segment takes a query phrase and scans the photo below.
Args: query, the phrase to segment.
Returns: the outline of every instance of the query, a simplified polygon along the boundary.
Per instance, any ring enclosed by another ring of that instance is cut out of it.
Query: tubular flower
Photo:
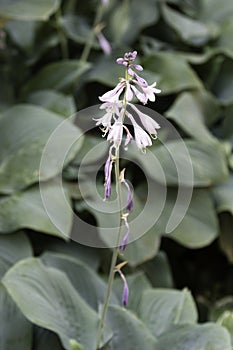
[[[122,304],[123,306],[127,306],[128,302],[129,294],[129,288],[125,277],[122,271],[118,268],[117,267],[116,272],[118,272],[122,280],[124,285],[123,289],[122,298]]]
[[[110,198],[111,192],[111,174],[112,170],[113,162],[111,159],[111,155],[109,152],[109,155],[105,164],[104,172],[105,174],[105,197],[106,199]]]

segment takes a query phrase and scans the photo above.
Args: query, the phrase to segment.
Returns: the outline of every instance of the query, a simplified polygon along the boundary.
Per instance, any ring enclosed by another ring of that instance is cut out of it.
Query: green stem
[[[90,33],[89,38],[86,43],[82,52],[80,60],[84,61],[85,62],[87,61],[94,41],[95,35],[95,28],[97,24],[99,24],[102,18],[103,14],[103,6],[101,2],[100,1],[100,5],[98,7],[95,18],[93,24],[92,29]]]
[[[67,38],[64,32],[62,27],[61,26],[61,17],[62,17],[61,13],[61,9],[59,8],[55,15],[56,19],[56,25],[59,37],[61,49],[61,51],[63,59],[68,59],[69,57],[68,43]]]
[[[113,251],[111,265],[109,274],[108,285],[106,296],[101,316],[97,341],[97,350],[99,349],[103,336],[104,329],[104,325],[110,298],[114,279],[115,272],[115,268],[117,261],[119,250],[120,239],[121,235],[122,219],[122,210],[121,191],[120,180],[119,159],[119,147],[117,150],[115,162],[115,170],[116,186],[116,190],[118,201],[119,215],[120,213],[119,224],[119,228],[117,236],[116,245]]]

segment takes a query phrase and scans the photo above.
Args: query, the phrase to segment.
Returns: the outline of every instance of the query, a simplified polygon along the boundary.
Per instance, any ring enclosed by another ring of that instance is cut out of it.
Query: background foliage
[[[126,311],[120,305],[122,285],[116,280],[107,319],[103,349],[188,350],[231,350],[233,342],[233,231],[233,157],[232,153],[233,135],[232,113],[233,109],[233,0],[172,0],[168,1],[150,0],[111,0],[103,11],[104,33],[114,49],[109,58],[102,53],[98,41],[94,39],[90,56],[85,60],[82,55],[83,48],[90,38],[92,25],[99,2],[94,0],[84,2],[72,0],[0,0],[0,68],[1,76],[0,107],[0,264],[1,283],[0,288],[0,348],[4,350],[95,349],[99,307],[105,295],[110,253],[108,249],[100,250],[61,240],[61,232],[51,223],[43,207],[38,185],[40,158],[49,136],[59,123],[76,111],[97,103],[99,95],[115,84],[123,69],[115,64],[115,58],[132,49],[136,49],[139,53],[145,76],[151,83],[155,80],[162,92],[156,103],[149,106],[167,117],[179,130],[190,153],[194,170],[194,191],[189,210],[178,228],[164,237],[164,228],[176,193],[177,177],[165,147],[155,143],[152,151],[163,166],[169,186],[166,207],[161,220],[141,239],[128,246],[125,257],[129,262],[126,272],[130,288],[129,306]],[[80,135],[81,130],[70,123],[66,129],[42,178],[46,183],[46,193],[53,201],[53,209],[69,236],[72,224],[72,216],[62,205],[56,184],[50,180],[62,172],[59,155],[67,144]],[[87,220],[100,220],[96,213],[91,211],[73,190],[81,157],[94,145],[101,141],[98,130],[77,143],[67,159],[63,173],[68,195],[76,212]],[[141,194],[145,184],[145,177],[128,164],[131,180]],[[156,184],[160,179],[156,169],[151,169],[149,161],[144,156],[143,164],[146,174]],[[169,141],[179,162],[179,141]],[[128,154],[141,163],[141,155],[132,149]],[[90,173],[95,165],[95,159],[90,159]],[[143,196],[138,195],[138,206],[142,205]],[[189,185],[184,173],[184,185]],[[104,158],[106,149],[98,156]]]

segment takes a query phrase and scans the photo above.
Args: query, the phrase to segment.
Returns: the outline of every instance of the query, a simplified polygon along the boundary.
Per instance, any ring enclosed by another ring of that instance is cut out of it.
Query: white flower
[[[114,147],[117,148],[119,147],[122,141],[123,133],[123,124],[121,119],[120,118],[115,121],[115,122],[111,127],[109,130],[108,136],[107,139],[108,141],[113,142]]]
[[[130,113],[127,113],[127,115],[131,121],[133,125],[134,131],[134,137],[137,147],[144,152],[147,146],[151,146],[152,144],[151,138],[149,136],[135,121],[133,117]]]
[[[143,113],[135,106],[133,104],[129,104],[130,106],[136,113],[139,117],[141,122],[145,129],[153,138],[157,138],[157,129],[160,129],[160,125],[154,120],[149,116]]]
[[[142,91],[141,93],[135,86],[132,86],[132,88],[135,94],[139,101],[145,104],[150,100],[152,102],[156,101],[155,100],[155,93],[159,93],[162,91],[160,90],[155,88],[156,84],[156,82],[151,85],[149,85],[146,87],[145,87],[137,81],[139,80],[133,80],[134,83],[139,86]]]
[[[111,102],[118,101],[120,96],[122,92],[125,87],[125,83],[126,82],[122,81],[121,82],[117,84],[117,85],[114,89],[110,90],[98,98],[103,102]]]

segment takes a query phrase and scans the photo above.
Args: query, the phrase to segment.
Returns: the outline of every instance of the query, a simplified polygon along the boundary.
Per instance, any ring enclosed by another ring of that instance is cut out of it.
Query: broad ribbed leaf
[[[110,345],[103,349],[108,350],[117,350],[121,349],[128,350],[143,350],[141,349],[150,350],[157,350],[157,342],[155,338],[151,334],[145,324],[132,313],[127,310],[117,306],[110,306],[108,310],[107,319],[107,323],[114,331],[113,337],[109,344]]]
[[[7,292],[4,286],[0,282],[0,325],[1,323],[0,332],[0,348],[3,350],[31,350],[32,344],[32,325],[23,315]]]
[[[28,103],[37,105],[47,109],[48,110],[64,117],[68,117],[72,116],[75,112],[76,110],[74,101],[73,97],[68,95],[68,96],[58,92],[54,90],[41,90],[43,91],[38,91],[33,93],[29,95],[27,99]]]
[[[177,140],[179,141],[170,141],[161,146],[151,148],[152,153],[148,152],[145,158],[141,155],[135,147],[130,146],[128,153],[140,163],[142,164],[144,170],[150,177],[159,182],[164,183],[164,178],[161,174],[161,168],[157,166],[157,161],[161,166],[168,185],[177,185],[205,187],[220,183],[226,179],[228,175],[227,161],[225,151],[221,144],[218,142],[211,142],[211,144],[201,143],[193,140],[183,141]]]
[[[47,268],[37,259],[31,258],[18,263],[8,271],[3,280],[4,285],[11,296],[26,317],[33,323],[42,327],[56,332],[59,336],[66,350],[70,350],[70,340],[73,339],[80,343],[85,350],[95,350],[96,339],[98,327],[98,317],[94,310],[90,308],[74,288],[69,280],[64,273],[53,268]]]
[[[185,43],[195,46],[203,46],[209,41],[212,36],[213,30],[211,31],[206,24],[199,21],[191,18],[181,13],[176,11],[165,5],[162,8],[162,13],[164,18],[166,22],[178,35]]]
[[[103,304],[106,295],[107,287],[105,283],[101,280],[95,272],[83,263],[76,259],[72,257],[67,256],[63,254],[45,253],[42,257],[42,261],[48,266],[53,267],[62,271],[69,277],[69,279],[82,298],[94,309],[98,312],[99,303]],[[113,293],[110,302],[114,304],[118,304],[118,300]]]
[[[51,182],[43,185],[43,199],[46,200],[47,208],[45,208],[43,201],[42,203],[41,193],[37,185],[32,187],[23,192],[19,192],[11,196],[3,197],[0,201],[1,206],[0,215],[0,233],[8,233],[24,228],[30,228],[34,230],[58,236],[64,239],[68,239],[71,230],[73,214],[71,208],[66,203],[70,200],[65,197],[59,185]]]
[[[232,350],[230,336],[226,329],[218,325],[209,323],[210,324],[198,325],[191,325],[177,326],[160,336],[158,340],[158,345],[156,350],[167,350],[169,349],[176,350]]]
[[[6,194],[22,189],[38,181],[40,175],[40,180],[46,180],[60,173],[65,165],[73,159],[82,144],[81,130],[58,115],[36,106],[23,104],[12,107],[4,113],[0,119],[0,192]],[[49,148],[46,153],[43,153],[45,146],[53,133],[53,138]],[[40,165],[42,154],[44,158],[43,168],[40,172]]]
[[[90,68],[90,64],[88,63],[77,60],[63,60],[46,65],[36,74],[32,78],[28,83],[25,88],[25,92],[30,93],[39,90],[43,90],[52,89],[57,90],[63,92],[73,91],[73,88],[75,84],[81,76],[83,74]]]
[[[188,323],[193,324],[197,321],[197,312],[195,304],[193,299],[189,291],[185,289],[181,291],[165,289],[156,289],[152,290],[148,290],[144,291],[141,299],[139,315],[142,320],[156,337],[164,333],[169,334],[168,329],[173,325],[184,324]]]
[[[208,93],[204,91],[199,91],[197,92],[185,92],[180,94],[173,104],[166,113],[166,116],[170,119],[174,120],[188,135],[193,136],[197,140],[202,142],[206,142],[210,143],[216,140],[207,128],[220,116],[220,109],[218,104],[216,100],[213,96]]]
[[[50,16],[52,14],[57,10],[60,4],[60,0],[10,0],[4,1],[6,0],[0,0],[0,17],[10,20],[10,19],[31,20],[47,20]]]
[[[32,248],[29,240],[25,233],[21,232],[17,232],[17,233],[6,235],[0,235],[0,278],[2,278],[4,274],[13,264],[22,259],[27,257],[32,256]]]
[[[157,85],[159,89],[161,89],[163,94],[167,94],[176,93],[183,90],[188,89],[194,89],[202,87],[202,83],[201,82],[196,74],[183,58],[178,56],[174,53],[168,52],[158,52],[144,59],[143,66],[148,70],[158,75]]]

